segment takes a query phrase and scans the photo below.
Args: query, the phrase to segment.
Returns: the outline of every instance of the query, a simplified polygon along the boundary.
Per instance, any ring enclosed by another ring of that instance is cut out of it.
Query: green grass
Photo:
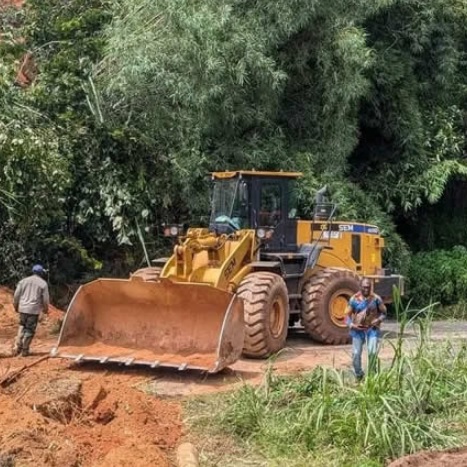
[[[467,302],[461,302],[457,304],[449,306],[440,306],[435,309],[433,317],[434,320],[460,320],[464,321],[467,320]]]
[[[467,383],[467,341],[435,343],[430,340],[430,317],[419,317],[430,313],[426,308],[413,318],[419,325],[419,338],[416,345],[405,346],[402,338],[393,343],[395,356],[390,364],[358,385],[347,371],[324,368],[318,368],[305,375],[293,377],[278,376],[268,370],[260,387],[246,385],[236,392],[211,399],[197,400],[188,403],[187,410],[193,416],[189,422],[211,440],[216,436],[230,447],[223,450],[205,447],[203,465],[306,466],[381,466],[387,460],[424,449],[439,449],[461,445],[466,441]],[[409,322],[406,313],[400,317],[402,331]],[[213,458],[222,459],[212,463]]]

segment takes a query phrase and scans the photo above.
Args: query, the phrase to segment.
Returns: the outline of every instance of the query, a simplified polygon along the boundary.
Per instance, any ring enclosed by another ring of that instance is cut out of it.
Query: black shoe
[[[22,357],[28,357],[30,354],[29,350],[23,349],[21,352]]]
[[[365,376],[363,373],[362,375],[360,375],[356,376],[356,381],[358,382],[362,382],[364,380]]]

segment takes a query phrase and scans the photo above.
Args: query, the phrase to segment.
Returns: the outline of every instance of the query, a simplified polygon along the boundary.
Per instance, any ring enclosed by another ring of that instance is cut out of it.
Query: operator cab
[[[210,224],[210,230],[220,234],[224,233],[229,234],[241,229],[253,229],[257,231],[259,237],[266,236],[268,240],[264,247],[273,251],[287,251],[291,252],[297,250],[297,198],[295,194],[295,181],[303,174],[295,172],[234,171],[236,172],[216,172],[212,174],[214,183]]]

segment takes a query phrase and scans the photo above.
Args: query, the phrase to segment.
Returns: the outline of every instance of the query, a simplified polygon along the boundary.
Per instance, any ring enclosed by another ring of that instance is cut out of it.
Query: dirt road
[[[178,372],[161,372],[155,373],[149,385],[151,392],[161,395],[176,396],[186,396],[228,390],[246,381],[253,384],[261,382],[265,371],[271,365],[277,373],[290,374],[309,370],[318,366],[326,366],[338,368],[350,368],[351,345],[333,346],[327,346],[313,342],[301,330],[297,329],[291,331],[287,342],[287,347],[281,351],[279,355],[269,360],[263,360],[241,359],[229,369],[218,375],[205,376],[194,373],[186,374]],[[432,339],[441,341],[446,339],[453,340],[467,338],[467,322],[455,322],[441,321],[434,323],[431,333]],[[384,338],[380,355],[382,359],[391,359],[393,352],[390,342],[397,338],[400,326],[395,322],[386,322],[384,329]],[[404,340],[416,343],[418,330],[410,326],[404,333]]]
[[[145,388],[152,393],[165,397],[186,396],[229,390],[246,382],[254,384],[260,382],[266,369],[271,366],[277,373],[288,374],[309,370],[317,366],[326,366],[340,368],[350,368],[351,345],[325,346],[312,341],[299,329],[291,331],[286,347],[274,359],[264,360],[242,359],[228,369],[216,375],[208,375],[194,372],[163,369],[155,370],[133,368],[129,371],[116,366],[102,366],[95,364],[72,365],[67,361],[62,361],[59,366],[62,370],[71,369],[85,374],[89,371],[98,374],[102,371],[108,375],[126,375],[137,380],[144,379]],[[451,321],[434,322],[431,332],[432,339],[441,341],[467,338],[467,322]],[[384,338],[380,356],[384,359],[390,359],[393,353],[390,342],[397,338],[400,326],[395,322],[386,322],[384,329]],[[56,342],[56,336],[46,335],[44,329],[34,343],[35,357],[47,354]],[[10,329],[8,333],[0,331],[0,355],[8,355],[15,329]],[[418,331],[414,327],[406,329],[404,336],[405,341],[416,341]],[[4,364],[12,359],[5,359]],[[0,359],[0,369],[2,364]]]

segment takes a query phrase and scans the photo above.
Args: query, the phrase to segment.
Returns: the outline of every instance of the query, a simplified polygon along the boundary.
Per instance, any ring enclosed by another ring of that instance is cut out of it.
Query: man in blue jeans
[[[366,341],[368,356],[368,373],[374,372],[376,369],[380,335],[381,335],[380,326],[382,322],[386,317],[386,308],[380,296],[372,292],[372,286],[371,282],[368,278],[364,278],[361,282],[360,291],[350,298],[347,309],[347,318],[346,322],[350,329],[350,334],[352,338],[352,361],[355,375],[358,381],[364,378],[364,372],[362,368],[362,353],[363,347]]]

